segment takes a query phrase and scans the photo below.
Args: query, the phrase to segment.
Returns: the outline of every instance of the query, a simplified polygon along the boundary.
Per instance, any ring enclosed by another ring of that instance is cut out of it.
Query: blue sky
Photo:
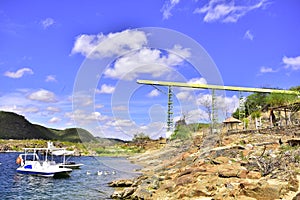
[[[11,111],[23,115],[32,122],[54,128],[62,129],[77,126],[85,128],[96,136],[113,137],[129,139],[136,133],[143,132],[154,138],[165,135],[167,88],[138,85],[135,79],[193,82],[251,87],[269,87],[285,89],[299,85],[300,65],[300,3],[296,0],[244,0],[238,1],[214,0],[210,1],[202,0],[141,1],[137,0],[127,1],[116,0],[108,1],[32,1],[0,0],[0,110]],[[174,88],[174,120],[178,120],[184,113],[190,123],[200,121],[209,122],[206,109],[211,97],[211,91]],[[221,92],[218,96],[220,111],[219,121],[228,116],[236,108],[239,94],[231,92]]]

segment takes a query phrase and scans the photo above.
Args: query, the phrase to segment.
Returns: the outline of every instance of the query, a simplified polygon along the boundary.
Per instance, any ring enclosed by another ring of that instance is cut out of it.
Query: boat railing
[[[29,163],[33,164],[34,163],[29,161],[38,161],[38,163],[42,166],[46,165],[50,166],[61,164],[66,164],[67,162],[66,157],[74,154],[74,151],[69,151],[65,149],[67,148],[56,148],[53,144],[52,142],[48,142],[48,147],[46,148],[24,148],[24,153],[18,155],[22,158],[19,164],[23,165]],[[58,158],[61,157],[63,161],[59,162],[56,158]]]

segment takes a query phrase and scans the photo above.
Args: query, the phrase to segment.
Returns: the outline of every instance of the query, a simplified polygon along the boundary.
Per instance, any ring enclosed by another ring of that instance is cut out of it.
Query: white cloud
[[[188,48],[183,48],[181,45],[175,44],[173,48],[172,49],[168,49],[168,50],[171,54],[168,55],[171,56],[174,54],[177,56],[177,55],[183,58],[184,59],[189,58],[191,55],[190,49]]]
[[[56,107],[50,106],[49,106],[45,109],[48,111],[52,113],[56,113],[61,111],[61,109]]]
[[[218,114],[219,119],[220,118],[222,117],[222,118],[234,112],[239,104],[239,98],[235,95],[231,96],[233,97],[216,96],[215,99],[216,99],[215,106],[216,106],[215,109]],[[212,95],[210,94],[199,94],[197,98],[197,104],[201,107],[203,111],[207,113],[206,117],[209,117],[209,112],[211,115],[212,109]],[[204,118],[205,120],[209,120],[209,118]]]
[[[57,82],[56,77],[53,75],[48,75],[45,80],[47,82]]]
[[[111,121],[107,122],[107,124],[106,125],[114,127],[121,128],[121,129],[125,127],[132,127],[136,125],[135,122],[132,121],[127,119],[118,119]]]
[[[262,66],[260,69],[260,73],[273,73],[278,71],[276,70],[275,70],[270,67],[266,67]]]
[[[191,92],[187,91],[182,91],[178,93],[177,92],[176,97],[180,100],[192,100],[193,97]]]
[[[126,139],[132,138],[132,136],[136,133],[138,133],[137,127],[134,121],[127,119],[110,119],[104,124],[100,126],[101,130],[106,136],[107,137],[128,138]]]
[[[163,19],[168,19],[171,15],[172,17],[171,10],[181,1],[179,0],[169,0],[165,1],[165,2],[161,10],[161,11],[163,14]]]
[[[218,96],[217,99],[217,105],[219,106],[216,106],[224,112],[227,112],[223,114],[233,113],[237,108],[239,104],[239,98],[235,95],[231,96],[233,97],[224,97]]]
[[[197,103],[198,105],[211,106],[212,98],[213,97],[209,94],[199,94],[197,98]]]
[[[255,1],[253,4],[253,1],[248,1],[250,2],[246,4],[242,4],[236,5],[239,3],[241,3],[241,1],[231,1],[215,0],[211,0],[210,2],[205,5],[201,8],[198,8],[193,12],[203,14],[205,15],[203,20],[206,22],[211,22],[220,21],[226,23],[231,22],[233,23],[238,21],[240,17],[244,16],[246,14],[251,11],[256,9],[263,8],[268,4],[267,0],[263,0]],[[244,0],[243,3],[245,2]]]
[[[205,78],[201,77],[199,78],[193,78],[191,79],[186,83],[191,84],[207,84],[207,82]],[[196,90],[193,88],[187,88],[184,87],[180,88],[180,90]],[[199,90],[198,88],[197,90]]]
[[[113,68],[108,68],[104,73],[107,77],[119,79],[129,80],[133,80],[141,74],[149,74],[155,77],[159,77],[172,71],[171,67],[179,65],[183,62],[183,58],[171,53],[169,54],[167,53],[163,54],[160,50],[154,49],[143,48],[138,51],[133,52],[116,60]],[[175,50],[179,51],[178,45]],[[186,52],[185,55],[189,55]]]
[[[71,101],[58,98],[63,100],[54,103],[48,100],[50,99],[45,99],[47,96],[46,92],[42,94],[38,91],[34,92],[28,89],[17,89],[18,92],[12,93],[2,94],[0,97],[0,110],[17,113],[17,114],[24,115],[26,119],[32,122],[43,125],[48,126],[47,124],[53,122],[51,125],[54,125],[54,121],[56,128],[65,128],[66,123],[62,123],[69,119],[63,116],[59,116],[63,113],[69,112],[72,108]],[[86,117],[88,120],[90,116],[95,116],[90,113],[83,116],[83,121]],[[48,121],[54,116],[61,119],[61,121],[55,120]],[[53,100],[57,98],[50,97]]]
[[[252,41],[254,38],[253,34],[249,31],[251,30],[247,30],[244,35],[244,39],[247,39]]]
[[[99,109],[104,107],[104,105],[100,104],[96,104],[95,107],[95,109]]]
[[[111,94],[115,91],[115,87],[109,85],[103,84],[102,86],[101,84],[101,89],[99,90],[100,89],[96,89],[96,93],[105,94]]]
[[[111,108],[115,111],[127,111],[128,109],[128,107],[126,106],[121,106],[123,105],[119,106],[114,106]]]
[[[284,56],[282,60],[285,65],[285,68],[291,68],[293,70],[300,70],[300,56],[296,57],[288,57]]]
[[[188,81],[189,84],[207,84],[207,82],[205,78],[201,77],[202,78],[193,78]]]
[[[61,119],[56,117],[52,117],[48,122],[49,123],[57,123],[61,121]]]
[[[153,122],[149,124],[146,126],[140,126],[139,128],[139,132],[142,132],[149,136],[149,137],[153,139],[157,139],[161,137],[166,137],[166,124],[165,122],[157,121],[158,122]]]
[[[140,48],[147,44],[147,38],[145,33],[141,31],[133,30],[125,30],[121,32],[111,33],[105,36],[102,32],[97,35],[89,35],[83,34],[78,36],[75,42],[71,54],[80,53],[85,56],[91,58],[101,58],[115,56],[119,56],[129,51]]]
[[[55,102],[57,101],[54,93],[44,89],[41,89],[37,91],[32,93],[27,96],[28,99],[37,101],[46,102]]]
[[[128,140],[133,138],[134,134],[141,133],[143,133],[147,135],[151,138],[156,139],[162,136],[165,136],[165,122],[153,122],[146,125],[137,125],[134,121],[127,119],[111,119],[106,123],[102,125],[97,128],[99,133],[101,129],[101,132],[107,137],[113,137],[120,138]]]
[[[181,87],[180,90],[180,92],[176,94],[176,97],[181,100],[193,101],[191,100],[195,99],[195,95],[194,90],[196,90],[198,91],[199,89],[183,87]],[[201,77],[202,78],[193,78],[191,79],[186,83],[191,84],[207,84],[207,83],[206,79]]]
[[[42,25],[44,29],[46,29],[51,26],[55,23],[54,19],[50,18],[47,18],[41,21],[41,25]]]
[[[160,95],[160,92],[156,89],[153,90],[149,93],[146,95],[149,97],[155,97]]]
[[[64,116],[80,124],[81,125],[87,125],[89,123],[98,121],[102,121],[108,119],[108,117],[106,116],[101,115],[101,113],[99,112],[89,112],[82,110],[77,109],[72,112],[67,112]]]
[[[33,74],[33,73],[32,69],[28,68],[23,68],[21,69],[20,69],[15,72],[6,71],[4,74],[6,76],[12,78],[20,78],[25,74]]]
[[[93,104],[94,102],[93,96],[90,94],[86,92],[75,92],[74,94],[73,92],[72,100],[74,105],[79,106],[89,106]]]
[[[201,121],[209,121],[209,118],[208,113],[201,109],[195,109],[197,110],[192,110],[187,113],[186,116],[186,121],[188,124],[193,123],[199,123]]]
[[[1,107],[0,105],[0,110],[6,111],[9,112],[13,112],[18,114],[23,115],[27,113],[37,113],[41,110],[37,107],[28,105],[28,106],[12,105],[2,105]]]
[[[21,115],[38,113],[40,110],[40,106],[32,103],[33,102],[28,99],[26,99],[23,92],[19,93],[8,93],[0,96],[0,110],[1,110],[9,112],[13,112]]]

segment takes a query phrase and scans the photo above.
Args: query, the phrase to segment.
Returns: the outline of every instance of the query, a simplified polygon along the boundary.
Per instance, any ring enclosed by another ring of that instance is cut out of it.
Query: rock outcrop
[[[112,198],[119,199],[210,199],[250,199],[266,200],[283,199],[297,199],[299,195],[299,181],[300,149],[296,146],[291,146],[289,142],[291,138],[290,134],[279,133],[281,134],[234,134],[222,137],[221,141],[209,143],[214,147],[206,148],[202,145],[196,144],[192,142],[186,142],[172,141],[167,143],[164,148],[149,151],[137,156],[131,157],[131,160],[144,166],[143,175],[130,181],[122,180],[110,183],[112,187],[119,187],[112,196]],[[199,140],[199,134],[196,139]]]

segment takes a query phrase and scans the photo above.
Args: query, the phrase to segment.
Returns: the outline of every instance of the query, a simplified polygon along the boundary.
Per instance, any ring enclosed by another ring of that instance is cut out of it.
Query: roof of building
[[[241,121],[240,120],[233,117],[230,117],[226,119],[222,122],[225,123],[241,123]]]

